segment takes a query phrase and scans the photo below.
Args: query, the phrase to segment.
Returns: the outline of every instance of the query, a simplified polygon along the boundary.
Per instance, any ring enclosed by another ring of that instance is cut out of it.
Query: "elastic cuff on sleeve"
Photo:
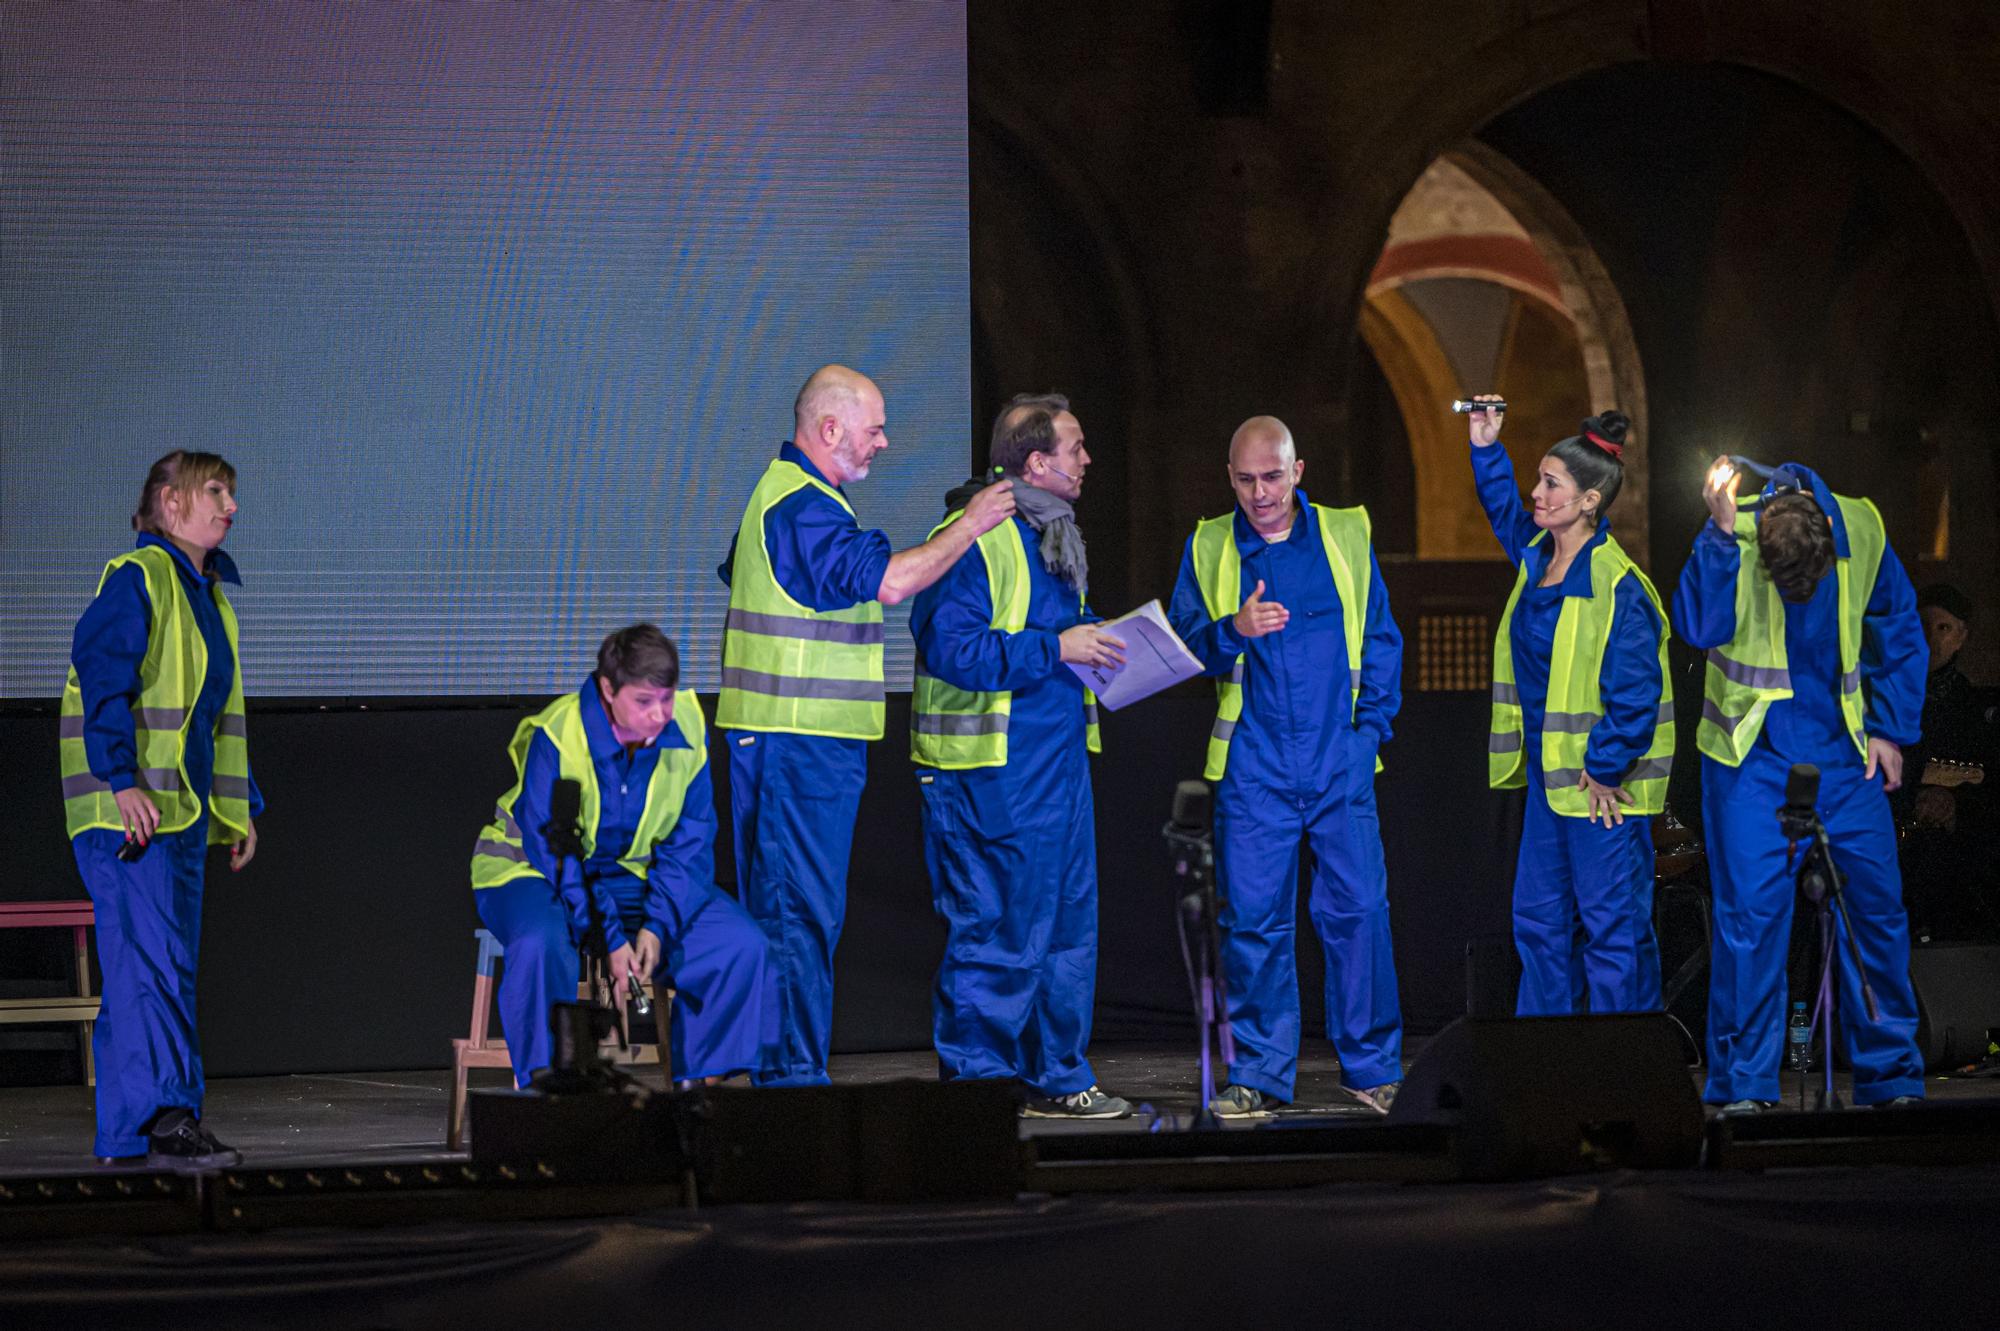
[[[1242,637],[1234,627],[1233,617],[1225,617],[1216,621],[1216,639],[1219,648],[1229,654],[1240,655],[1245,653],[1247,640]]]
[[[122,771],[111,774],[105,778],[107,784],[114,793],[136,787],[136,773],[131,771]]]

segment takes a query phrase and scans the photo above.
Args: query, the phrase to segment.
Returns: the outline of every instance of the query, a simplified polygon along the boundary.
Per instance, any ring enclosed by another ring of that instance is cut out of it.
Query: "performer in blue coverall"
[[[1516,1012],[1523,1016],[1658,1010],[1661,1004],[1660,963],[1652,919],[1654,864],[1650,813],[1663,809],[1674,736],[1664,654],[1665,618],[1649,580],[1627,558],[1603,518],[1621,489],[1627,417],[1611,411],[1586,421],[1580,434],[1555,443],[1540,463],[1530,512],[1524,513],[1512,463],[1498,439],[1504,413],[1493,409],[1470,414],[1471,463],[1479,500],[1508,559],[1522,570],[1503,630],[1507,651],[1496,655],[1496,723],[1489,745],[1489,769],[1499,786],[1526,785],[1526,806],[1513,893],[1514,938],[1523,967]],[[1560,716],[1557,730],[1546,726],[1552,710]],[[1551,710],[1552,689],[1567,701]]]
[[[1012,493],[1003,485],[988,486],[968,503],[966,520],[915,548],[893,553],[886,535],[861,528],[842,487],[867,477],[874,456],[888,446],[884,397],[868,378],[841,366],[825,366],[811,375],[794,402],[795,435],[763,472],[719,575],[731,589],[716,726],[727,733],[738,894],[773,944],[781,994],[780,1035],[754,1080],[761,1085],[824,1085],[831,1039],[833,958],[842,926],[854,822],[866,777],[866,743],[884,732],[881,605],[902,602],[936,580],[982,534],[1012,514]]]
[[[1386,1113],[1402,1078],[1400,1008],[1389,923],[1387,883],[1374,788],[1377,754],[1400,706],[1401,639],[1370,543],[1366,510],[1323,508],[1297,487],[1304,468],[1289,430],[1274,417],[1254,417],[1232,437],[1227,471],[1239,503],[1230,516],[1204,522],[1187,544],[1169,610],[1172,625],[1211,675],[1225,680],[1206,775],[1217,783],[1215,815],[1228,1011],[1236,1052],[1225,1087],[1210,1106],[1221,1117],[1248,1117],[1293,1098],[1301,1031],[1294,937],[1301,839],[1314,856],[1308,909],[1324,950],[1326,1027],[1339,1059],[1342,1090],[1369,1107]]]
[[[79,869],[93,903],[103,990],[93,1040],[97,1077],[95,1154],[106,1165],[228,1166],[241,1159],[200,1122],[205,1086],[194,1011],[205,863],[210,843],[231,844],[231,870],[243,869],[254,856],[263,801],[249,770],[235,615],[219,584],[240,582],[233,561],[219,549],[236,515],[234,468],[217,455],[176,450],[151,467],[132,525],[140,532],[135,550],[112,561],[75,630],[59,728],[65,815]]]
[[[975,550],[914,602],[911,624],[919,655],[912,724],[912,757],[919,765],[924,839],[936,907],[948,930],[934,990],[934,1037],[943,1079],[1016,1077],[1036,1093],[1023,1110],[1031,1117],[1106,1118],[1129,1114],[1129,1103],[1100,1089],[1087,1058],[1097,960],[1097,881],[1092,798],[1087,752],[1097,749],[1093,701],[1064,661],[1107,666],[1122,662],[1122,644],[1084,606],[1088,560],[1072,514],[1089,461],[1080,424],[1059,395],[1024,395],[1009,402],[996,419],[991,461],[1015,486],[1019,513],[978,540]],[[973,481],[946,499],[954,511],[979,484]]]
[[[1777,817],[1792,764],[1813,763],[1821,772],[1817,807],[1845,881],[1846,905],[1881,1020],[1871,1021],[1842,941],[1838,1014],[1859,1105],[1911,1102],[1923,1095],[1922,1065],[1915,1043],[1917,1011],[1908,971],[1909,939],[1888,792],[1901,785],[1902,747],[1918,741],[1927,657],[1913,589],[1872,504],[1832,493],[1817,474],[1795,463],[1778,467],[1755,499],[1736,501],[1741,475],[1731,460],[1718,459],[1703,492],[1712,516],[1695,541],[1672,607],[1675,631],[1709,656],[1700,744],[1715,923],[1708,1029],[1709,1066],[1704,1098],[1730,1112],[1755,1112],[1779,1101],[1787,958],[1796,883]]]
[[[591,925],[586,890],[595,896],[602,918],[610,974],[622,1000],[631,984],[669,978],[677,995],[672,1014],[672,1079],[711,1080],[760,1067],[777,1025],[775,974],[762,933],[741,907],[713,884],[713,842],[716,820],[701,712],[692,690],[678,691],[679,656],[672,642],[648,623],[613,632],[600,646],[597,669],[578,690],[522,723],[511,749],[519,777],[477,845],[473,862],[474,899],[481,919],[506,949],[498,1005],[518,1086],[551,1065],[550,1005],[577,1001],[580,943]],[[558,864],[545,835],[554,782],[573,778],[582,784],[587,857]]]

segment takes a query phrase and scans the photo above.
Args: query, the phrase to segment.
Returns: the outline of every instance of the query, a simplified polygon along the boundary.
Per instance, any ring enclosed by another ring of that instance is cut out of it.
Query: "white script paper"
[[[1103,667],[1073,663],[1069,667],[1107,710],[1115,710],[1203,672],[1201,664],[1167,623],[1158,598],[1100,626],[1126,642],[1124,667]]]

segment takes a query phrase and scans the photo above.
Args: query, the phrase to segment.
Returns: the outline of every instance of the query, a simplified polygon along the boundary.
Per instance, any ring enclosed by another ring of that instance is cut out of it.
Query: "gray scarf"
[[[1060,577],[1081,596],[1086,594],[1088,569],[1085,543],[1077,526],[1071,501],[1035,487],[1017,477],[1012,486],[1018,512],[1040,536],[1039,552],[1046,569]]]

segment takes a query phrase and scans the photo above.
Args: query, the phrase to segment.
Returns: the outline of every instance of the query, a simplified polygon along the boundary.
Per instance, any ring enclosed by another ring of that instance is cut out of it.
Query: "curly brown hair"
[[[1757,541],[1762,560],[1783,599],[1798,605],[1810,600],[1819,581],[1834,568],[1835,552],[1831,522],[1812,496],[1793,492],[1776,498],[1764,506],[1757,525]]]

